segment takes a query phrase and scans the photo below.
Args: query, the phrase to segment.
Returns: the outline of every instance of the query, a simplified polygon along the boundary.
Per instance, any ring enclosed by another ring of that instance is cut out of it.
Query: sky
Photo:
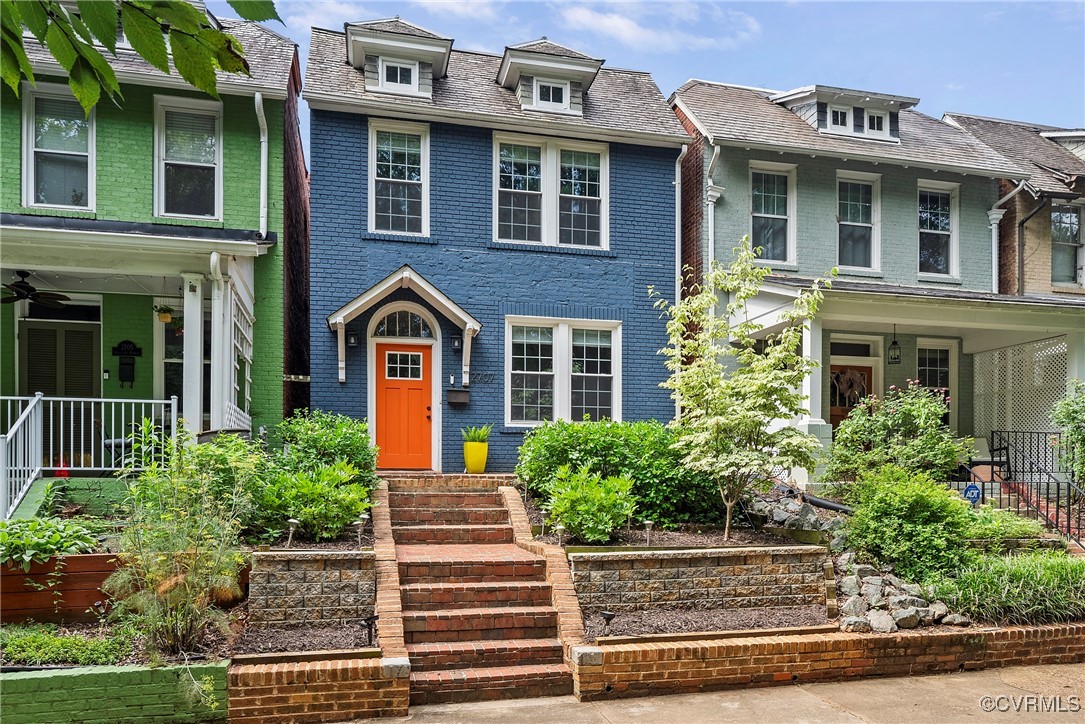
[[[304,68],[311,26],[341,30],[344,22],[396,16],[454,39],[453,49],[502,52],[504,47],[544,36],[606,61],[607,66],[648,70],[666,97],[689,78],[696,78],[779,90],[821,84],[921,98],[918,110],[936,117],[949,111],[1075,128],[1085,127],[1085,1],[1059,2],[833,2],[520,2],[504,0],[402,0],[398,2],[278,0],[276,5],[286,27],[270,22],[269,26],[297,41]],[[235,17],[224,0],[211,0],[207,6],[220,17]],[[303,138],[308,148],[308,107],[300,104]]]

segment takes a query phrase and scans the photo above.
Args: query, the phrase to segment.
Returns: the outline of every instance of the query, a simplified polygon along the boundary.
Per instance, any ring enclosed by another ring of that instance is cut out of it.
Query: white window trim
[[[853,115],[854,111],[851,107],[835,105],[829,105],[827,113],[827,129],[835,133],[845,133],[850,135],[854,133],[853,124]],[[833,124],[832,117],[834,111],[845,113],[846,123],[842,126]]]
[[[367,229],[371,233],[416,237],[428,237],[430,233],[430,177],[429,124],[411,123],[370,118],[369,123],[367,178]],[[422,205],[422,217],[421,232],[382,230],[375,228],[375,209],[376,135],[378,131],[396,132],[421,135]]]
[[[418,61],[380,56],[379,60],[377,89],[382,92],[390,94],[416,96],[427,96],[419,90],[419,75],[420,65]],[[397,83],[393,84],[386,81],[385,70],[388,65],[412,68],[412,83],[409,85]]]
[[[936,349],[949,351],[949,394],[950,398],[949,407],[949,426],[955,433],[958,429],[958,410],[959,406],[957,398],[960,392],[958,377],[958,362],[959,342],[955,340],[942,338],[929,338],[919,337],[916,341],[915,362],[916,375],[918,379],[919,357],[919,349]]]
[[[881,174],[853,171],[837,170],[835,207],[834,211],[837,219],[837,244],[836,249],[837,265],[843,272],[856,271],[861,273],[880,272],[881,230],[881,199],[880,192]],[[840,237],[839,232],[841,222],[839,218],[839,185],[841,181],[848,182],[866,183],[872,186],[871,209],[872,232],[871,267],[856,267],[839,264]]]
[[[570,109],[570,97],[571,89],[570,82],[536,77],[533,80],[533,104],[531,107],[538,110],[568,112]],[[546,85],[563,88],[564,103],[545,102],[540,99],[539,90],[539,85]]]
[[[96,211],[96,109],[92,108],[88,117],[88,150],[87,155],[88,193],[87,206],[45,204],[35,203],[34,151],[35,135],[34,131],[35,101],[36,97],[48,97],[76,101],[74,95],[68,86],[63,84],[40,82],[34,87],[24,80],[22,86],[23,103],[22,184],[22,205],[27,208],[33,208],[67,210],[92,213]]]
[[[223,122],[222,103],[218,101],[171,96],[154,95],[154,217],[173,218],[207,221],[223,221]],[[216,123],[215,196],[215,216],[197,216],[165,212],[165,115],[167,111],[195,114],[214,115]]]
[[[870,137],[888,139],[890,138],[890,122],[889,113],[885,111],[871,110],[865,110],[864,127],[864,134]],[[878,117],[882,119],[882,130],[878,130],[870,129],[870,117]]]
[[[752,177],[754,173],[769,173],[777,175],[783,175],[787,177],[787,242],[786,259],[781,260],[763,259],[759,258],[756,262],[764,265],[781,264],[795,264],[797,259],[797,213],[796,164],[762,161],[750,161],[748,178],[749,198],[749,224],[748,233],[753,240],[753,182]]]
[[[543,424],[543,422],[513,420],[511,414],[512,326],[530,326],[549,327],[554,329],[554,371],[554,419],[571,421],[572,351],[572,329],[606,330],[612,332],[612,414],[610,420],[622,421],[622,322],[615,320],[598,320],[521,316],[505,316],[504,378],[505,418],[505,427],[530,428]]]
[[[1082,266],[1077,269],[1077,282],[1057,282],[1052,279],[1051,284],[1053,289],[1078,289],[1085,286],[1085,201],[1077,200],[1065,200],[1055,205],[1060,206],[1068,206],[1077,209],[1079,214],[1079,236],[1078,240],[1079,252],[1079,258],[1082,262]],[[1052,243],[1051,254],[1054,255],[1054,238],[1052,233],[1051,238]]]
[[[917,271],[920,279],[944,280],[948,279],[955,280],[960,278],[960,238],[959,215],[960,184],[955,182],[947,182],[924,179],[919,179],[917,183],[917,194],[916,198],[917,222],[916,240],[917,246]],[[920,232],[918,225],[918,206],[919,194],[924,191],[931,192],[948,193],[950,197],[950,249],[949,274],[944,274],[918,271],[919,236]]]
[[[576,141],[551,139],[543,137],[501,133],[495,132],[493,136],[492,180],[492,236],[494,241],[499,243],[522,244],[591,250],[609,250],[609,146],[605,144]],[[500,147],[501,143],[541,147],[542,185],[541,219],[542,223],[541,242],[501,238],[499,224],[500,164]],[[582,151],[600,154],[600,246],[585,246],[559,243],[560,183],[560,154],[561,150]]]

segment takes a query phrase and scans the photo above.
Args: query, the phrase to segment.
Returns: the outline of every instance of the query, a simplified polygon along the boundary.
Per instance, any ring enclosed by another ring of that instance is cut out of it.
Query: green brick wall
[[[129,722],[143,724],[189,724],[227,721],[226,673],[228,664],[224,663],[192,666],[189,672],[179,666],[156,668],[129,666],[84,667],[69,669],[8,673],[0,675],[0,696],[3,702],[3,724],[116,724]],[[214,684],[214,697],[218,704],[215,710],[191,699],[189,673],[199,682],[209,676]]]
[[[154,87],[125,85],[120,108],[105,100],[96,109],[96,212],[86,213],[31,209],[21,207],[21,126],[22,102],[7,88],[0,89],[0,156],[8,161],[0,166],[0,210],[11,213],[72,216],[131,222],[164,223],[218,228],[257,229],[259,225],[259,129],[252,97],[223,96],[223,222],[154,219],[153,212],[153,157]],[[261,425],[273,426],[281,420],[283,356],[282,244],[289,242],[283,238],[283,101],[264,99],[269,141],[268,196],[268,230],[276,234],[279,242],[255,262],[255,312],[252,408],[255,428]],[[138,309],[149,297],[106,295],[103,311],[103,368],[116,371],[109,348],[121,339],[130,338],[144,347],[144,357],[137,360],[136,388],[121,391],[115,378],[103,384],[103,394],[127,397],[151,396],[153,353],[150,313]],[[5,305],[0,321],[0,391],[7,395],[15,390],[10,308]],[[158,88],[161,95],[199,98],[203,94]],[[60,82],[59,78],[39,78],[40,82]]]
[[[102,368],[110,371],[110,379],[102,382],[102,397],[107,398],[146,399],[153,398],[154,359],[153,298],[148,296],[109,294],[102,296]],[[142,355],[135,360],[135,380],[133,385],[121,387],[118,372],[118,358],[112,355],[112,348],[123,340],[131,340],[142,349]]]
[[[17,391],[17,382],[15,378],[15,356],[14,305],[4,303],[0,308],[0,395],[15,395]]]

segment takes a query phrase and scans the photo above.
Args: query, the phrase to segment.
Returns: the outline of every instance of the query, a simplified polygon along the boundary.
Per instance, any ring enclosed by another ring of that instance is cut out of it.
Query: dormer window
[[[885,138],[889,138],[889,128],[888,113],[868,110],[866,113],[866,126],[867,134],[873,137]]]
[[[418,84],[418,62],[403,61],[381,58],[380,89],[389,92],[415,94],[419,93]]]
[[[535,107],[544,110],[557,110],[561,111],[569,109],[569,82],[536,79],[535,88]]]
[[[847,132],[851,132],[849,121],[850,109],[839,107],[834,107],[830,109],[830,126],[832,130]]]

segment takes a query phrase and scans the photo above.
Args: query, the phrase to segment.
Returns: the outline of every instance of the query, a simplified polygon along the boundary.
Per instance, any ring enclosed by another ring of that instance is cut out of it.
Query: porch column
[[[230,317],[232,306],[229,299],[229,292],[226,280],[222,279],[213,279],[211,285],[211,372],[210,429],[219,430],[226,428],[226,404],[230,390],[229,373],[233,369],[228,354],[231,344],[232,321]]]
[[[806,399],[808,412],[798,422],[798,428],[817,437],[826,450],[831,442],[832,434],[831,426],[822,418],[823,410],[823,385],[824,367],[822,322],[820,318],[811,319],[803,332],[802,343],[802,352],[804,356],[817,362],[817,366],[804,378],[801,392]],[[804,487],[817,477],[817,470],[793,470],[793,475],[797,483]]]
[[[1067,342],[1067,381],[1075,379],[1085,382],[1085,332],[1079,331],[1071,331],[1066,334]]]
[[[202,431],[203,389],[203,275],[196,273],[183,273],[183,314],[184,318],[183,351],[183,417],[188,431],[195,436]]]

